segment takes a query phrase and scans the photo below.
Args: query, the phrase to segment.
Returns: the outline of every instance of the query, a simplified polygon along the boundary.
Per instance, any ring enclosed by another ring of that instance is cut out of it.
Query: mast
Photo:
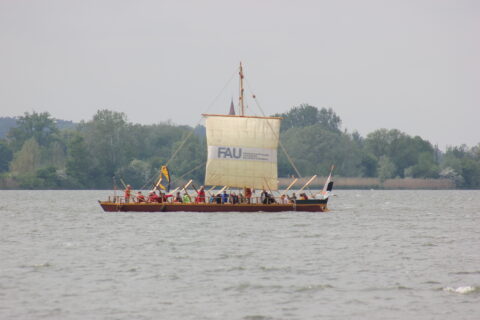
[[[242,64],[240,61],[239,75],[240,77],[240,85],[239,102],[240,116],[244,116],[245,115],[244,104],[244,95],[243,78],[244,78]]]

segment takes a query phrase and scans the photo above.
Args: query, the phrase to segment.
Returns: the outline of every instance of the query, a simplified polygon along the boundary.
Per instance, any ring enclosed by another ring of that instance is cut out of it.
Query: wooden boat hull
[[[99,202],[105,212],[287,212],[291,211],[312,212],[321,212],[328,211],[327,206],[327,200],[312,200],[310,204],[307,199],[300,203],[292,204],[223,204],[201,203],[191,203],[187,204],[179,203],[127,203]]]

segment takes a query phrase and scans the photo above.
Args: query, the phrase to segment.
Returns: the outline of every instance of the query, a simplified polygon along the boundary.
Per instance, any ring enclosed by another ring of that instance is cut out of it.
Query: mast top
[[[243,77],[244,79],[242,63],[240,62],[239,72],[240,82],[239,102],[240,115],[243,116],[245,115],[244,102],[244,96]]]

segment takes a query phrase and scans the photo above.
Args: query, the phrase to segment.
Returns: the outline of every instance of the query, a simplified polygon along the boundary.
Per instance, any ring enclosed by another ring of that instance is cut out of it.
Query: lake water
[[[110,194],[105,191],[0,191],[0,319],[351,319],[480,319],[480,191],[346,191],[338,190],[329,203],[330,213],[104,213],[96,201]]]

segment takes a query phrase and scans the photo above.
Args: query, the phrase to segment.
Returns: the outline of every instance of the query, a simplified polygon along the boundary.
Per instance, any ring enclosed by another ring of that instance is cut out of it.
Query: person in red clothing
[[[199,203],[205,203],[205,193],[204,186],[201,186],[199,190],[196,198],[196,202]]]
[[[124,196],[126,204],[127,203],[130,201],[131,193],[131,186],[129,185],[127,185],[125,191]]]
[[[149,196],[148,201],[151,202],[161,202],[161,199],[155,192],[151,191],[150,193],[149,191]]]
[[[137,202],[145,202],[145,198],[141,191],[138,191],[137,194],[136,199],[137,197]]]
[[[160,195],[159,198],[160,198],[159,202],[167,202],[168,198],[173,197],[171,194],[166,194],[161,191],[159,191]]]
[[[245,195],[245,199],[248,204],[251,202],[252,192],[253,191],[249,188],[245,187],[244,190]]]

